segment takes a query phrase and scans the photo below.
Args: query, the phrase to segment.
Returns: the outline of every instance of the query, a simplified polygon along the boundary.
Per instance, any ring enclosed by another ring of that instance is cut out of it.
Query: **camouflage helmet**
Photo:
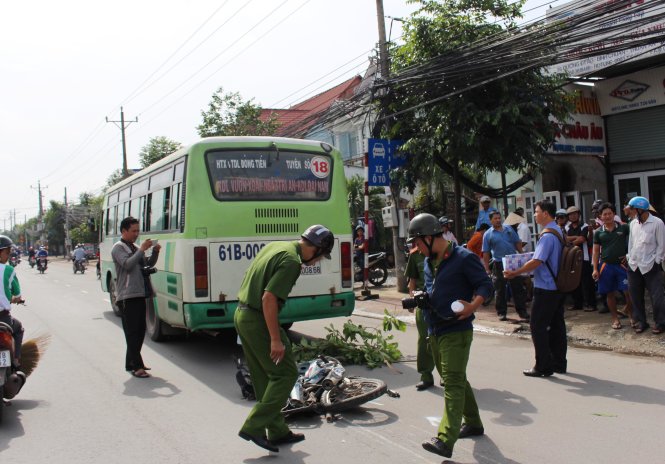
[[[4,235],[0,235],[0,249],[10,248],[14,245],[12,240],[8,237]]]
[[[334,236],[332,232],[323,225],[312,225],[300,236],[305,239],[320,250],[318,255],[322,255],[328,259],[332,259],[330,254],[334,245]]]
[[[434,215],[426,213],[421,213],[413,218],[410,222],[408,232],[409,236],[407,242],[408,244],[412,244],[415,239],[419,237],[439,235],[443,232],[440,222]]]

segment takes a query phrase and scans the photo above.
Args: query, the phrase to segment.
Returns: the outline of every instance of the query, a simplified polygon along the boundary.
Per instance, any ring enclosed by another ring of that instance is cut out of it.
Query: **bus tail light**
[[[351,242],[342,242],[340,246],[341,260],[341,264],[342,288],[348,288],[352,287],[352,278],[353,268],[352,263]]]
[[[208,296],[208,259],[207,261],[208,252],[207,247],[194,247],[194,263],[195,285],[195,297],[203,297]]]

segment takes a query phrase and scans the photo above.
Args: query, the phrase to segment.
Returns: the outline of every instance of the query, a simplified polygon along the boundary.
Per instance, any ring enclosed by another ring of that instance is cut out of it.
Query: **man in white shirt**
[[[531,236],[531,232],[528,225],[525,220],[524,222],[519,222],[517,228],[517,233],[522,243],[523,252],[527,253],[533,251],[532,244]],[[515,211],[516,214],[523,218],[524,218],[524,210],[522,207],[518,207]]]
[[[665,333],[665,293],[663,287],[663,272],[662,263],[665,258],[665,225],[662,220],[650,214],[649,209],[649,202],[646,198],[637,196],[631,199],[629,204],[637,213],[635,218],[630,223],[630,229],[627,258],[628,264],[628,282],[631,298],[633,302],[633,317],[636,323],[635,332],[640,334],[650,326],[647,322],[644,301],[645,288],[648,289],[652,301],[655,327],[651,331],[655,334]]]

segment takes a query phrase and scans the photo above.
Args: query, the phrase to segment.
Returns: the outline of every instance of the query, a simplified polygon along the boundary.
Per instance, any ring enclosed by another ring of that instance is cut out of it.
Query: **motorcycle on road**
[[[34,371],[40,359],[42,353],[48,343],[49,338],[46,334],[27,341],[22,344],[21,355],[21,363],[20,367],[17,365],[15,357],[15,345],[12,328],[10,325],[4,322],[0,322],[0,422],[2,422],[4,409],[11,399],[15,397],[24,385],[28,376]]]
[[[37,269],[39,273],[44,274],[47,268],[47,259],[44,257],[41,257],[37,258]]]
[[[84,275],[86,268],[86,264],[85,260],[73,260],[73,271],[75,275],[78,271],[79,272]]]

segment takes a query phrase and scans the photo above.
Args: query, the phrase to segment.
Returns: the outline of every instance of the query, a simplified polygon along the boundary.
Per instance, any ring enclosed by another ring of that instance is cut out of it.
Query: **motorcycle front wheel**
[[[375,267],[369,269],[369,274],[368,278],[369,282],[375,286],[382,286],[386,282],[388,275],[387,268],[385,264]]]
[[[382,380],[359,377],[347,377],[349,383],[342,388],[336,387],[323,393],[321,397],[321,402],[326,412],[339,412],[345,410],[354,408],[379,397],[387,391],[387,385]]]

